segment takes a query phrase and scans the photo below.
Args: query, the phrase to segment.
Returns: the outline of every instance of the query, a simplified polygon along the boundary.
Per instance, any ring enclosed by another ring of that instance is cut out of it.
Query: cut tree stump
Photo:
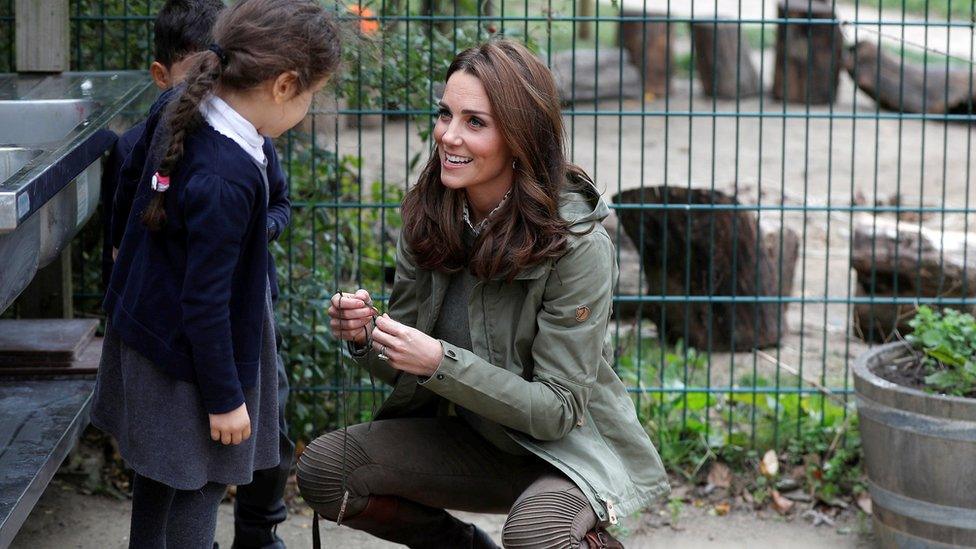
[[[597,99],[640,98],[642,94],[640,87],[640,75],[631,62],[631,57],[628,51],[615,48],[602,48],[598,51],[591,49],[570,50],[554,53],[549,60],[551,68],[562,103],[591,102]]]
[[[733,296],[742,301],[651,301],[646,304],[644,317],[656,323],[670,344],[682,339],[692,347],[714,351],[742,351],[776,345],[787,330],[784,303],[774,301],[750,302],[755,297],[790,296],[799,242],[794,231],[770,224],[766,217],[761,227],[755,211],[727,209],[705,210],[685,210],[680,205],[697,204],[736,205],[736,198],[722,192],[695,188],[658,186],[626,191],[613,198],[617,204],[678,204],[676,209],[620,209],[617,214],[624,229],[633,242],[643,242],[641,257],[651,296]]]
[[[779,24],[777,30],[773,93],[775,98],[795,103],[812,104],[826,104],[834,101],[839,80],[839,73],[842,66],[843,36],[838,24],[790,22]],[[779,19],[836,19],[830,3],[817,0],[781,0],[778,6]]]
[[[691,27],[696,57],[696,66],[705,93],[710,96],[726,99],[751,96],[757,94],[761,91],[759,75],[752,58],[751,49],[741,32],[741,25],[734,23],[693,23]]]
[[[675,28],[671,28],[671,23],[658,21],[650,22],[645,21],[625,20],[620,23],[618,33],[618,45],[629,52],[633,63],[644,76],[643,90],[645,94],[649,94],[651,98],[663,96],[669,92],[671,74],[674,69],[673,57]],[[662,17],[666,14],[654,13],[646,13],[634,10],[621,10],[621,17]]]
[[[860,89],[876,100],[881,107],[898,112],[948,114],[969,114],[974,112],[973,106],[976,101],[976,75],[967,70],[946,68],[944,64],[931,64],[927,67],[907,61],[903,63],[900,57],[882,51],[872,42],[862,41],[852,47],[845,61],[845,68]]]
[[[976,296],[976,234],[919,227],[918,222],[897,222],[894,218],[866,215],[857,217],[854,230],[851,261],[856,272],[858,297],[876,297],[877,303],[857,303],[853,309],[854,334],[868,341],[889,341],[899,334],[904,335],[911,331],[908,322],[916,310],[915,304],[897,304],[889,302],[891,297],[916,298],[950,297],[955,298]],[[976,312],[973,307],[962,307],[952,304],[953,308]]]

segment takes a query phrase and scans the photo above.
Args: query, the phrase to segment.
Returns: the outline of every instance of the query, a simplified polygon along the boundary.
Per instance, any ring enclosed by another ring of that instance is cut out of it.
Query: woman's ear
[[[272,86],[272,95],[276,104],[281,104],[290,100],[299,93],[299,85],[298,74],[293,71],[287,71],[278,75],[275,79]]]

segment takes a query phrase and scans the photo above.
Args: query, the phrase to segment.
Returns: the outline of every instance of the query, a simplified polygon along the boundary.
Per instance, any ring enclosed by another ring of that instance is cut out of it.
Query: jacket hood
[[[598,223],[610,215],[610,208],[592,183],[589,183],[581,189],[563,192],[560,208],[560,216],[574,228],[592,223]]]

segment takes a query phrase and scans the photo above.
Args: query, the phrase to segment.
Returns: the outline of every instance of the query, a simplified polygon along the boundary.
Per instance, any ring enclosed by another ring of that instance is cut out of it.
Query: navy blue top
[[[274,148],[266,138],[264,151],[268,159],[269,200],[259,166],[240,146],[204,123],[185,138],[183,157],[171,176],[171,187],[163,194],[167,221],[159,231],[149,231],[140,218],[153,195],[149,182],[158,165],[166,129],[159,121],[164,107],[174,94],[167,92],[153,105],[143,133],[123,166],[114,214],[127,219],[104,304],[113,327],[124,341],[171,376],[198,384],[208,413],[225,413],[244,403],[243,390],[256,384],[261,349],[262,323],[268,279],[268,252],[269,218],[279,228],[288,223],[290,205]],[[140,172],[131,201],[125,199],[125,182]]]
[[[140,151],[141,156],[129,162],[129,158],[145,130],[147,120],[143,120],[121,135],[117,141],[103,169],[102,192],[104,222],[103,233],[103,284],[107,288],[112,267],[111,248],[120,248],[138,183],[145,163],[145,151]],[[272,193],[269,205],[268,234],[269,241],[277,239],[290,221],[290,206],[287,183],[276,154],[268,154],[270,140],[266,140],[265,153],[269,160],[268,175]],[[268,262],[268,272],[273,302],[277,300],[279,293],[276,269],[273,256],[269,253]]]
[[[107,288],[114,262],[112,255],[112,248],[117,248],[119,244],[126,219],[119,221],[113,218],[113,206],[123,163],[128,157],[143,131],[145,126],[145,120],[124,132],[116,141],[103,166],[100,197],[102,229],[103,236],[102,259],[102,288]],[[118,240],[114,239],[117,232]],[[131,203],[131,192],[129,199]]]

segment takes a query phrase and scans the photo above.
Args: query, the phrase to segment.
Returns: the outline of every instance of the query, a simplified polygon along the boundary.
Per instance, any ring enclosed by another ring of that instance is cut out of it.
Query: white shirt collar
[[[200,110],[205,120],[213,129],[237,143],[245,152],[263,166],[267,166],[267,160],[263,149],[264,137],[260,135],[252,124],[218,96],[211,94],[200,103]]]

